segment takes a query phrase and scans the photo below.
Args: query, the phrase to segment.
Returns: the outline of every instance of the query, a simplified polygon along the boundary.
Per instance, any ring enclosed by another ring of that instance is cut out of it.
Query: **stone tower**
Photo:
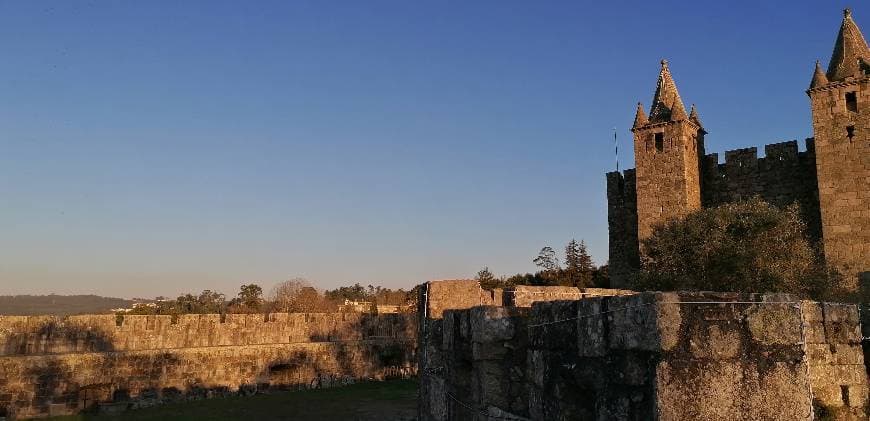
[[[808,92],[811,102],[824,250],[827,262],[843,269],[848,279],[846,287],[857,292],[857,273],[870,270],[870,50],[861,32],[846,9],[827,72],[823,71],[818,61]]]
[[[648,118],[645,113],[642,104],[638,105],[633,127],[636,168],[636,183],[638,239],[642,240],[650,235],[655,224],[683,215],[701,207],[700,164],[704,151],[703,137],[705,133],[694,107],[688,115],[669,70],[667,61],[663,60]]]

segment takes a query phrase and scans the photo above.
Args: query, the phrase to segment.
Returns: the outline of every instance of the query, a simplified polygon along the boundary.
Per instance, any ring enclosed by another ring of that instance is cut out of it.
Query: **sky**
[[[571,238],[584,239],[597,264],[607,262],[605,172],[615,170],[613,135],[616,128],[621,168],[633,167],[630,127],[638,100],[648,109],[662,58],[666,58],[687,108],[694,102],[707,129],[708,153],[795,139],[813,136],[806,92],[816,59],[828,63],[845,4],[802,0],[784,3],[747,1],[658,2],[496,1],[294,1],[235,1],[0,1],[0,258],[0,294],[95,294],[124,297],[150,297],[211,289],[234,295],[242,283],[256,282],[267,288],[284,279],[303,276],[322,289],[356,282],[406,288],[428,280],[470,277],[486,265],[497,275],[535,271],[532,259],[544,245],[561,250]],[[870,25],[870,7],[855,7],[852,13],[859,26]]]

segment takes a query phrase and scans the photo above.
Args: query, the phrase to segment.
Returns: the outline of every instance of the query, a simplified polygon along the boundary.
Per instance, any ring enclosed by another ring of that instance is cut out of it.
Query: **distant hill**
[[[80,314],[99,314],[106,313],[115,308],[129,308],[135,301],[120,298],[104,297],[93,295],[17,295],[13,296],[0,296],[0,315],[56,315],[60,316]]]

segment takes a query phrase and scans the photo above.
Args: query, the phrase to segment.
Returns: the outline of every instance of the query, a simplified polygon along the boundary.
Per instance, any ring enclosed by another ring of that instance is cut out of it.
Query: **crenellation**
[[[413,324],[408,315],[398,314],[373,315],[349,313],[272,313],[268,314],[228,314],[222,324],[219,314],[187,315],[177,318],[167,315],[126,315],[120,326],[115,323],[116,315],[102,315],[70,316],[63,318],[48,316],[0,316],[0,356],[60,354],[78,350],[93,352],[116,350],[129,351],[219,346],[238,346],[344,340],[357,340],[369,336],[397,337],[408,334]]]
[[[769,164],[785,164],[789,162],[798,162],[799,156],[798,144],[796,140],[793,140],[779,143],[769,144],[764,146],[765,155],[762,159],[766,160]]]
[[[115,404],[131,407],[181,399],[199,399],[206,396],[219,396],[266,388],[297,388],[330,387],[362,380],[414,374],[417,326],[415,314],[270,314],[215,314],[171,316],[161,315],[125,315],[118,325],[115,315],[89,315],[60,318],[49,316],[0,316],[0,397],[0,406],[16,418],[69,414],[101,404]],[[124,397],[124,401],[111,403],[118,395]]]
[[[858,293],[857,275],[870,267],[870,176],[870,72],[855,63],[870,63],[870,50],[850,14],[844,17],[826,75],[818,62],[809,88],[806,92],[810,97],[813,137],[806,140],[806,151],[800,152],[796,141],[775,143],[764,146],[765,157],[759,157],[755,147],[726,151],[724,163],[718,163],[719,154],[704,154],[704,131],[693,105],[692,113],[686,119],[683,105],[667,66],[663,61],[649,118],[639,103],[632,129],[637,172],[633,204],[619,191],[620,177],[608,174],[608,222],[610,226],[610,263],[616,270],[614,280],[621,284],[639,269],[632,253],[642,253],[640,245],[632,245],[648,236],[656,224],[675,218],[702,207],[713,207],[726,203],[758,197],[776,206],[798,205],[807,228],[807,236],[821,247],[826,263],[844,275],[842,288],[854,296]],[[633,229],[630,217],[636,218],[637,236],[626,231]]]
[[[421,353],[418,371],[421,375],[419,420],[477,419],[477,413],[507,419],[578,419],[619,420],[756,419],[811,420],[816,406],[841,414],[833,419],[866,419],[868,385],[859,335],[859,316],[856,305],[802,301],[790,294],[753,294],[698,292],[654,292],[634,293],[612,290],[596,291],[602,295],[568,300],[553,299],[564,290],[538,286],[550,299],[533,303],[531,308],[480,306],[443,311],[443,320],[421,317],[421,342],[430,344],[428,353]],[[462,288],[456,284],[439,287],[442,297],[453,287],[457,295]],[[424,332],[432,326],[442,326],[434,340]]]
[[[757,171],[758,167],[758,156],[756,147],[748,147],[750,148],[745,148],[727,151],[725,153],[725,165],[724,163],[725,173],[729,176],[737,176]]]

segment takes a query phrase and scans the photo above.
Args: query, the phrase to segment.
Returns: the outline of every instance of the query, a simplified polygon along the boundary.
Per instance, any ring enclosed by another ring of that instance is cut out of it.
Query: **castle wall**
[[[704,207],[712,207],[731,202],[748,199],[757,196],[774,205],[784,207],[796,202],[800,205],[803,218],[808,227],[808,235],[816,241],[821,238],[821,226],[815,156],[813,139],[806,139],[807,150],[799,153],[797,141],[791,141],[765,145],[765,157],[759,158],[755,147],[729,151],[725,152],[725,164],[718,164],[718,153],[706,155],[702,164],[702,194]]]
[[[20,417],[66,414],[95,406],[141,407],[169,401],[254,392],[268,388],[294,388],[327,387],[361,380],[413,374],[416,348],[416,316],[407,314],[374,315],[350,313],[330,314],[227,314],[222,322],[220,315],[149,316],[72,316],[65,318],[37,316],[0,316],[0,413]]]
[[[725,152],[725,163],[721,164],[717,153],[705,155],[701,165],[701,193],[703,207],[712,207],[757,196],[774,205],[784,207],[796,202],[800,207],[802,216],[807,226],[807,234],[814,242],[822,239],[821,218],[814,145],[813,139],[806,139],[807,150],[800,153],[796,141],[765,145],[765,156],[759,158],[755,147],[729,151]],[[632,276],[640,267],[639,257],[637,195],[633,170],[627,170],[623,174],[612,172],[607,174],[608,221],[609,229],[609,271],[612,286],[618,288],[627,287]]]
[[[615,172],[607,173],[607,197],[608,209],[609,243],[608,273],[612,287],[619,288],[627,287],[633,274],[638,270],[640,265],[639,255],[637,199],[634,170],[628,170],[623,173]]]
[[[517,332],[505,318],[528,314],[529,308],[537,302],[570,298],[623,294],[628,291],[595,288],[545,287],[520,286],[504,291],[480,291],[477,282],[472,280],[428,281],[421,290],[418,311],[419,320],[418,369],[420,376],[420,396],[418,407],[421,420],[470,419],[460,413],[456,399],[466,393],[473,393],[477,396],[496,396],[507,385],[498,379],[508,375],[515,378],[523,372],[525,355],[523,351],[511,351],[503,345],[515,346],[508,341],[522,338],[509,332]],[[489,343],[488,348],[473,343],[469,337],[473,322],[479,342]],[[473,308],[491,310],[477,310],[474,321],[459,311]],[[476,371],[472,371],[474,357],[487,363],[478,363]],[[519,394],[518,390],[512,389],[504,393]],[[505,297],[502,302],[492,297]]]
[[[801,301],[789,294],[688,293],[642,293],[537,302],[529,308],[483,306],[443,311],[443,319],[429,320],[420,325],[437,324],[427,337],[438,358],[421,355],[421,420],[550,419],[607,420],[717,420],[721,419],[810,420],[814,417],[841,420],[866,419],[868,389],[856,306]]]

